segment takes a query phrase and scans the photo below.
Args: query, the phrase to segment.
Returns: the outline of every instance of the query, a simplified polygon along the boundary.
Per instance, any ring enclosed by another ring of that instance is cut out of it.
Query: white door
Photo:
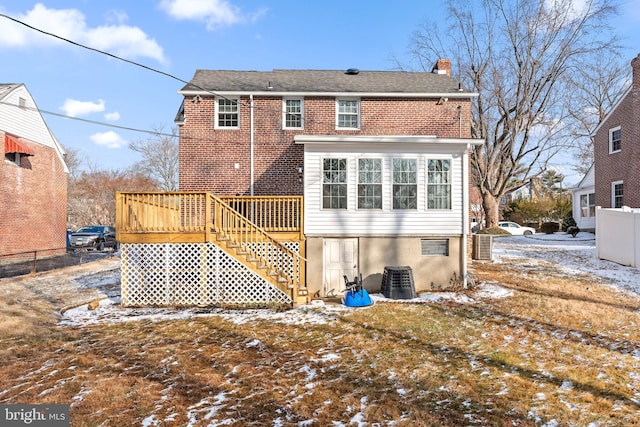
[[[323,256],[324,260],[324,295],[335,295],[345,291],[345,283],[343,277],[345,274],[351,282],[358,273],[358,238],[347,238],[341,239],[338,238],[334,239],[324,239],[324,252]]]

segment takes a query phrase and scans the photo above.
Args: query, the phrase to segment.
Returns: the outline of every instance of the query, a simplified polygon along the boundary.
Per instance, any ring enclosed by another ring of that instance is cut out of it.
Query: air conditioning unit
[[[492,260],[492,248],[493,236],[489,234],[474,234],[472,244],[472,259],[477,260]]]

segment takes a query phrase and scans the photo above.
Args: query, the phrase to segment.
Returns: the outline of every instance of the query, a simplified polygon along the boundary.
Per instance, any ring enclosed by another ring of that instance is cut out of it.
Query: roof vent
[[[355,75],[359,74],[360,70],[356,68],[350,68],[345,71],[345,74],[350,75]]]

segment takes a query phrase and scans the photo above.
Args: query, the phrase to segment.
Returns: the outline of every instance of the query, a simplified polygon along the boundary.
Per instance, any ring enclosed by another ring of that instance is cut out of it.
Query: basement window
[[[421,256],[449,256],[449,239],[421,239]]]

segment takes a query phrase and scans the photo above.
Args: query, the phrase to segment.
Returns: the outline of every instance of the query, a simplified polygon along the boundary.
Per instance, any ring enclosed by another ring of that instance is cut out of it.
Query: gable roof
[[[343,94],[348,95],[373,94],[377,96],[440,96],[469,98],[478,95],[462,88],[456,80],[445,74],[422,72],[384,71],[373,71],[305,70],[275,70],[269,71],[196,70],[192,80],[177,92],[184,95],[230,94],[269,93],[276,95],[290,94],[329,95]]]
[[[598,132],[603,125],[607,122],[610,117],[616,110],[624,101],[628,95],[632,92],[633,87],[631,85],[621,97],[600,122],[595,129],[591,132],[590,137],[593,138]]]
[[[61,162],[67,174],[68,170],[65,159],[65,150],[53,134],[42,116],[37,106],[33,97],[30,93],[25,84],[4,84],[0,83],[0,131],[11,134],[38,144],[50,147],[55,151]],[[24,99],[24,106],[22,107],[20,103]]]
[[[595,188],[594,167],[593,162],[580,181],[574,186],[568,189],[573,192],[587,188]]]

